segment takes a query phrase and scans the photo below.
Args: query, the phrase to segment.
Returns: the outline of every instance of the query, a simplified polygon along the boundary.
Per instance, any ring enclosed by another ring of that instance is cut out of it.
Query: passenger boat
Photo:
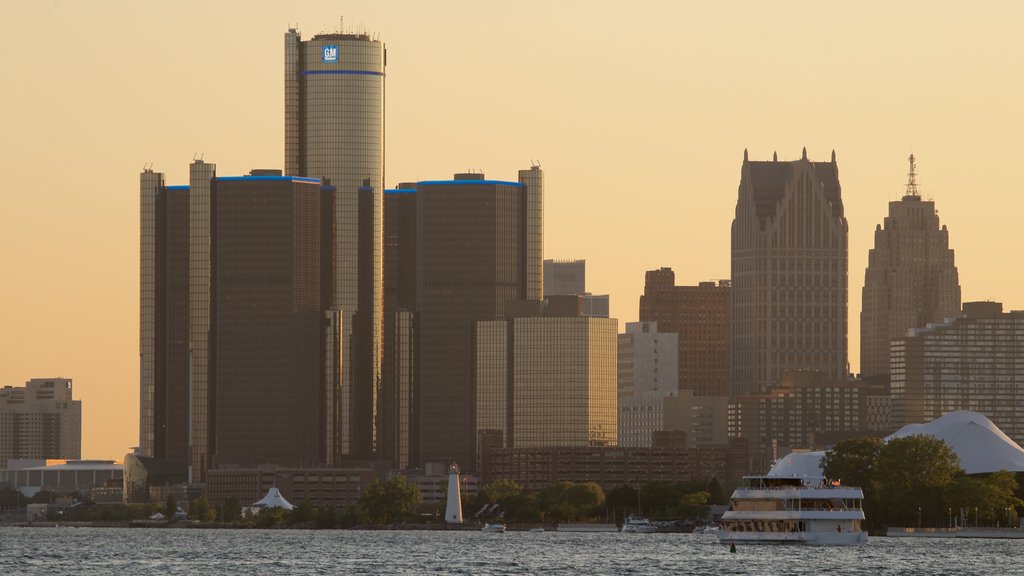
[[[821,452],[795,452],[778,461],[765,476],[744,477],[745,485],[736,489],[729,501],[729,509],[723,514],[718,533],[719,541],[726,544],[770,544],[777,543],[847,545],[862,544],[867,541],[867,534],[859,527],[864,518],[863,502],[865,493],[859,488],[842,485],[840,481],[829,481],[823,478],[819,465]]]
[[[718,534],[721,544],[754,544],[789,543],[827,545],[858,545],[866,542],[867,534],[861,530],[861,522],[865,519],[862,507],[863,493],[860,488],[840,486],[838,481],[830,482],[820,479],[808,481],[803,477],[745,476],[745,486],[736,489],[730,499],[729,507],[722,517]]]
[[[626,520],[621,529],[621,533],[652,533],[656,531],[657,526],[647,518],[638,517],[630,515]]]

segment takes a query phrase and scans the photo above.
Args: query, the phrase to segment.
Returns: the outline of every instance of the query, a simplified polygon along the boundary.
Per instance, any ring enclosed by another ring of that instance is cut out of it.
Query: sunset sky
[[[217,165],[220,176],[283,166],[283,35],[291,25],[309,37],[337,29],[342,15],[346,31],[366,31],[387,43],[385,183],[450,177],[456,170],[481,169],[491,178],[515,179],[516,171],[538,160],[546,172],[545,258],[586,258],[589,290],[611,294],[612,314],[623,323],[637,320],[644,270],[670,265],[680,284],[729,277],[730,233],[744,148],[753,160],[797,160],[805,145],[810,159],[825,161],[836,151],[850,233],[850,363],[858,371],[860,294],[873,231],[905,188],[908,154],[917,155],[921,195],[934,199],[955,251],[964,300],[1001,300],[1007,309],[1024,309],[1024,273],[1020,229],[1024,209],[1019,160],[1024,129],[1024,3],[870,2],[841,7],[821,2],[418,2],[355,1],[333,2],[79,2],[4,2],[0,46],[0,168],[0,385],[21,385],[32,377],[70,376],[83,406],[83,457],[120,459],[138,440],[139,173],[148,162],[172,184],[187,183],[188,165],[197,153]]]

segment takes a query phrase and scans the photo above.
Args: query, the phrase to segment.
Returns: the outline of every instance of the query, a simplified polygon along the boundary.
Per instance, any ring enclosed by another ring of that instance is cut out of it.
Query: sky
[[[1018,27],[1024,16],[1022,3],[886,2],[845,3],[518,1],[176,2],[51,0],[3,2],[0,51],[0,385],[21,385],[31,377],[73,377],[75,397],[83,401],[83,457],[119,459],[138,442],[139,173],[148,162],[172,184],[187,183],[188,165],[196,154],[217,165],[220,176],[283,166],[283,46],[286,29],[296,26],[305,37],[339,29],[368,32],[387,43],[385,184],[440,178],[471,168],[507,180],[536,160],[545,170],[545,258],[586,258],[588,290],[611,295],[612,316],[635,322],[646,269],[673,267],[678,285],[729,277],[730,233],[744,148],[753,160],[796,160],[806,145],[810,160],[825,161],[836,151],[849,230],[849,338],[851,369],[858,371],[860,294],[874,229],[905,190],[908,154],[917,155],[921,196],[934,200],[955,252],[964,300],[999,300],[1009,309],[1024,309],[1024,279],[1018,227],[1024,207],[1018,159],[1024,127],[1024,44]]]

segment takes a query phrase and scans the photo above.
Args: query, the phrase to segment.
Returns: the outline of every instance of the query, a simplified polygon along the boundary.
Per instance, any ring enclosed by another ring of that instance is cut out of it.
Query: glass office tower
[[[386,54],[384,44],[364,34],[320,34],[304,42],[299,32],[291,28],[285,35],[285,173],[328,180],[335,188],[334,305],[343,312],[343,333],[342,432],[338,456],[369,456],[376,448],[376,410],[381,371],[382,321],[382,196],[384,172],[384,107]],[[360,209],[361,188],[369,188],[371,204]]]

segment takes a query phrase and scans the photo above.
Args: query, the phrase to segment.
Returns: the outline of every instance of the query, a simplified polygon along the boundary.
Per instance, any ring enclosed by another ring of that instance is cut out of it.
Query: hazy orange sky
[[[587,259],[589,290],[612,295],[612,314],[623,322],[636,320],[644,270],[670,265],[680,284],[729,277],[730,232],[744,147],[754,159],[796,159],[805,145],[812,160],[827,160],[835,148],[850,232],[850,362],[859,366],[859,312],[867,252],[890,201],[902,196],[909,153],[917,154],[922,194],[935,200],[956,252],[964,300],[999,299],[1009,308],[1024,308],[1019,226],[1024,209],[1018,157],[1024,128],[1024,3],[876,2],[840,7],[820,2],[381,2],[308,2],[297,8],[282,2],[48,2],[4,3],[0,55],[0,167],[3,171],[0,220],[0,385],[20,385],[31,377],[70,376],[83,403],[83,457],[121,458],[138,440],[139,173],[146,162],[167,175],[168,184],[187,183],[188,163],[199,152],[224,175],[242,174],[254,167],[283,168],[283,33],[294,25],[307,37],[337,28],[342,15],[347,30],[365,30],[387,42],[386,183],[444,177],[461,170],[482,169],[489,177],[511,179],[532,160],[540,161],[546,173],[545,257]]]

